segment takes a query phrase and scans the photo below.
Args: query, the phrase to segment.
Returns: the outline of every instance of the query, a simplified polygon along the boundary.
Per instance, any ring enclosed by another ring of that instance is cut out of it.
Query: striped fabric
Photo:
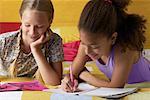
[[[97,97],[87,96],[83,96],[69,95],[57,94],[48,92],[38,91],[15,91],[11,92],[0,92],[0,100],[108,100],[105,98]],[[150,100],[147,98],[150,98],[150,88],[146,89],[141,89],[138,93],[134,93],[130,95],[126,96],[120,99],[123,100]]]
[[[67,95],[58,94],[54,93],[41,91],[14,91],[10,92],[0,92],[0,100],[106,100],[108,99],[97,97],[87,96],[83,96]],[[126,85],[126,87],[140,87],[141,89],[136,93],[134,93],[130,95],[126,96],[120,99],[123,100],[150,100],[147,98],[150,98],[150,83],[139,83],[141,84]],[[89,68],[91,70],[93,74],[99,73],[98,75],[102,78],[103,78],[107,79],[106,78],[97,68],[98,67],[93,67],[96,65],[92,62],[88,62],[86,65],[88,69]],[[8,81],[10,82],[14,82],[18,81],[16,82],[27,81],[32,81],[32,79],[26,78],[22,78],[8,79],[4,77],[0,77],[0,83],[1,81],[4,82]],[[70,64],[72,63],[70,62],[63,62],[63,66],[64,66],[66,70],[64,70],[64,73],[66,73]],[[46,86],[49,88],[56,88],[56,86]],[[148,88],[143,88],[143,87],[147,87]]]

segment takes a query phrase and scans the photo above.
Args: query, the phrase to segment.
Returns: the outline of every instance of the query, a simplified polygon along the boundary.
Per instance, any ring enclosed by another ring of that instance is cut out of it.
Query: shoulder
[[[130,50],[132,49],[126,48],[125,50],[120,46],[118,45],[114,47],[114,55],[116,62],[124,63],[133,64],[137,61],[138,61],[138,60],[140,56],[140,51],[134,50]]]
[[[17,31],[15,31],[3,33],[0,35],[0,41],[6,40],[10,39],[8,40],[14,40],[15,37],[19,34],[19,30]]]
[[[52,35],[52,39],[57,40],[62,40],[62,39],[57,33],[53,33]]]
[[[50,39],[47,43],[46,41],[46,44],[43,45],[45,45],[49,48],[55,48],[54,49],[58,48],[62,48],[63,46],[62,39],[58,34],[54,33],[52,33],[50,37]],[[49,49],[51,50],[53,49]]]
[[[58,46],[62,45],[62,38],[58,35],[59,34],[53,33],[52,34],[49,41],[48,40],[48,45],[54,47],[54,49],[57,45]]]

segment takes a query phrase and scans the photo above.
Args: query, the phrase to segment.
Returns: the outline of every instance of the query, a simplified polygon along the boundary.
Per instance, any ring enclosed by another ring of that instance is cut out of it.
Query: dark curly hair
[[[85,6],[81,14],[78,26],[80,32],[81,29],[87,32],[87,33],[91,35],[98,34],[102,34],[107,37],[110,38],[114,32],[117,32],[118,34],[117,38],[116,43],[120,45],[125,49],[127,48],[136,50],[141,51],[142,51],[144,47],[145,37],[144,35],[146,27],[145,26],[146,21],[143,16],[140,16],[136,14],[129,14],[125,11],[127,11],[127,7],[130,3],[132,1],[128,0],[90,0]]]

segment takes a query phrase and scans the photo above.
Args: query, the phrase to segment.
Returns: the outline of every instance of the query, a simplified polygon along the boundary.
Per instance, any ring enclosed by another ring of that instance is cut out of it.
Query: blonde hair
[[[54,8],[52,3],[51,0],[23,0],[19,11],[19,12],[21,18],[23,14],[26,9],[33,10],[43,11],[47,13],[48,17],[49,21],[50,19],[50,24],[51,24],[53,19],[54,13]]]
[[[20,54],[20,51],[17,53],[16,57],[9,66],[8,70],[9,74],[8,76],[12,78],[17,77],[17,60]],[[17,41],[18,44],[21,40],[21,38],[18,38]],[[18,46],[19,48],[18,49],[20,50],[21,48],[19,43]],[[21,34],[19,34],[18,37],[21,37]],[[20,30],[20,32],[21,32],[21,31]]]
[[[9,75],[10,78],[14,78],[17,77],[17,70],[18,72],[17,67],[18,69],[17,61],[18,57],[17,56],[15,60],[14,58],[14,60],[10,65],[8,69]],[[42,82],[43,84],[44,82],[40,73],[39,68],[33,76],[33,78],[34,78]],[[18,53],[18,55],[19,55],[19,54]]]
[[[43,79],[39,70],[39,68],[34,75],[33,77],[43,83],[44,83]]]
[[[10,77],[12,78],[17,77],[17,67],[16,69],[17,64],[17,60],[18,56],[10,65],[8,69],[9,74],[9,78]]]

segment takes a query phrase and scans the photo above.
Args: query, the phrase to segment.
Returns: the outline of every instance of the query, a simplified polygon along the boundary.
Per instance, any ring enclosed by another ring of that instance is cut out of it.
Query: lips
[[[34,41],[38,39],[40,37],[36,36],[33,36],[30,38]]]
[[[95,54],[94,55],[88,54],[89,57],[93,60],[97,59],[97,56],[99,55]]]

